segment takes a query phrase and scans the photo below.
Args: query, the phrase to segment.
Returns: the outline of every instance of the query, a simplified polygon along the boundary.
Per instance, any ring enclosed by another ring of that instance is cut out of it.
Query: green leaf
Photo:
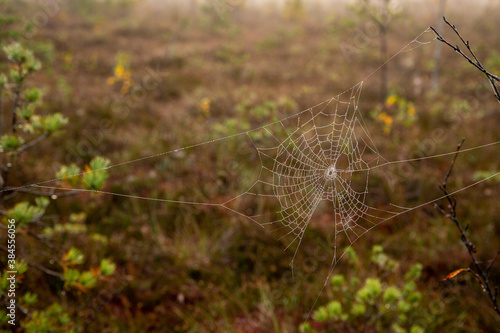
[[[406,297],[412,292],[416,289],[416,283],[414,281],[410,281],[406,283],[403,288],[403,295]]]
[[[34,199],[37,206],[44,209],[47,208],[50,203],[50,200],[48,198],[44,197],[38,197]]]
[[[366,311],[366,307],[364,303],[356,303],[352,305],[351,312],[354,316],[358,316],[363,315]]]
[[[302,323],[299,327],[299,331],[302,333],[311,333],[315,332],[311,327],[309,323]]]
[[[12,209],[8,210],[7,214],[10,218],[15,219],[16,223],[20,226],[24,223],[29,223],[38,218],[42,216],[45,210],[45,208],[30,205],[28,202],[18,202]]]
[[[16,260],[16,270],[18,275],[22,275],[23,274],[27,271],[28,267],[28,265],[25,261],[21,259],[22,260]]]
[[[101,234],[95,233],[91,235],[91,239],[98,243],[107,244],[108,240],[106,236],[105,236]]]
[[[398,310],[403,313],[406,313],[410,311],[411,309],[411,304],[408,302],[404,300],[400,300],[397,305]]]
[[[20,83],[21,81],[21,76],[19,72],[19,71],[12,69],[9,72],[9,77],[12,81],[16,83]]]
[[[25,67],[28,72],[34,72],[39,70],[43,67],[42,66],[40,61],[34,58],[31,58],[26,61]]]
[[[352,247],[348,247],[345,251],[345,253],[348,259],[351,263],[356,264],[359,262],[357,255],[353,247],[351,246]]]
[[[326,307],[323,306],[314,312],[313,317],[314,320],[320,322],[325,322],[329,320],[328,312],[326,308]]]
[[[117,265],[108,259],[103,259],[102,261],[101,259],[100,267],[102,275],[106,276],[110,275],[114,273]]]
[[[32,293],[28,291],[26,292],[25,292],[22,298],[23,302],[27,304],[28,305],[32,305],[36,303],[37,301],[37,295]]]
[[[23,143],[24,145],[24,139],[15,135],[3,135],[0,139],[0,151],[4,152],[5,151],[14,151],[18,149]]]
[[[108,159],[101,157],[96,157],[90,162],[90,166],[87,169],[85,174],[84,174],[82,179],[87,189],[91,189],[96,190],[100,189],[104,184],[109,176],[109,172],[105,169],[110,165],[110,161]]]
[[[421,293],[419,292],[414,292],[410,294],[409,294],[407,298],[407,300],[411,303],[413,303],[418,304],[422,297]]]
[[[27,90],[24,92],[24,97],[27,101],[29,103],[34,103],[40,100],[42,95],[42,93],[40,89],[36,88],[32,88]]]
[[[65,313],[61,315],[59,319],[60,323],[64,326],[66,326],[70,321],[71,320],[70,316],[66,313]]]
[[[341,317],[342,313],[342,306],[340,302],[336,301],[331,301],[331,302],[327,304],[326,309],[327,309],[329,318],[335,319],[339,319]]]
[[[47,131],[48,133],[52,133],[60,129],[68,123],[68,119],[63,116],[62,114],[58,113],[53,113],[55,114],[48,115],[44,117],[43,117],[41,122],[43,130]]]
[[[17,116],[24,120],[28,121],[34,114],[34,110],[32,105],[27,105],[29,106],[24,106],[17,110],[16,112]]]
[[[376,278],[368,278],[365,283],[364,287],[358,291],[357,296],[357,298],[361,300],[362,301],[374,301],[381,294],[382,290],[382,286],[380,280]]]
[[[76,248],[75,247],[71,247],[69,251],[63,256],[63,260],[67,262],[69,264],[79,264],[83,263],[84,259],[84,256],[82,252]]]
[[[371,261],[375,263],[381,267],[385,267],[388,263],[390,261],[388,256],[383,252],[383,247],[379,245],[375,245],[372,249],[372,252]]]
[[[54,233],[54,229],[50,227],[45,227],[42,232],[43,235],[48,237],[52,237]]]
[[[81,273],[77,270],[73,269],[67,269],[64,273],[64,280],[69,284],[73,284],[77,282],[79,278],[80,274]]]
[[[62,311],[62,307],[58,303],[54,303],[43,311],[34,311],[30,317],[26,318],[23,324],[23,328],[25,332],[32,333],[64,332],[72,333],[75,330],[68,314]]]
[[[416,280],[420,277],[423,267],[420,263],[416,263],[418,264],[413,265],[410,269],[405,275],[405,279],[408,280]]]
[[[340,275],[335,275],[331,277],[330,282],[333,288],[338,288],[345,284],[345,280],[344,276],[339,274]]]
[[[23,48],[20,43],[16,42],[4,47],[3,48],[3,49],[8,59],[9,60],[19,64],[26,62],[29,58],[33,56],[32,52]]]
[[[401,292],[397,287],[391,286],[390,285],[385,291],[383,295],[383,299],[385,303],[390,304],[394,303],[399,300],[401,296]]]
[[[407,331],[399,325],[395,323],[394,323],[391,328],[394,333],[407,333]]]
[[[418,325],[412,325],[409,331],[409,333],[423,333],[426,331],[423,328]]]
[[[66,165],[61,166],[60,170],[56,173],[56,177],[63,180],[67,182],[72,186],[75,187],[78,185],[79,181],[80,180],[78,176],[80,175],[81,171],[79,167],[75,164],[71,164],[70,166],[64,166]]]
[[[33,115],[30,119],[30,124],[32,129],[38,131],[44,131],[44,129],[43,118],[39,115]]]
[[[81,212],[79,213],[74,213],[70,214],[70,222],[75,223],[84,223],[87,217],[87,215],[85,212]]]
[[[372,254],[375,255],[382,253],[383,253],[383,247],[380,245],[374,245],[372,249]]]
[[[93,276],[91,272],[87,271],[86,271],[82,273],[79,278],[79,281],[83,287],[87,288],[91,288],[94,287],[97,281],[97,279]]]
[[[110,160],[109,159],[98,156],[92,159],[89,165],[92,170],[98,170],[107,168],[110,164]]]

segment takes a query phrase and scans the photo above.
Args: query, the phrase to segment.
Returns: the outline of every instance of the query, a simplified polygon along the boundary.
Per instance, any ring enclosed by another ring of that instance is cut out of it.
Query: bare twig
[[[44,273],[48,275],[49,275],[60,278],[62,280],[64,280],[64,275],[60,273],[49,269],[43,266],[33,262],[27,261],[25,260],[29,266],[39,270]]]
[[[432,27],[429,28],[436,34],[438,40],[446,44],[447,45],[463,57],[478,70],[485,74],[490,82],[494,95],[500,104],[500,93],[497,87],[497,83],[500,82],[500,77],[486,70],[470,47],[469,41],[464,40],[455,26],[449,23],[443,15],[444,22],[454,31],[461,41],[466,47],[472,57],[472,58],[463,52],[458,45],[453,45],[446,40]]]
[[[19,306],[19,302],[15,302],[15,307],[19,310],[20,310],[23,315],[31,319],[33,318],[31,316],[25,308],[20,305]],[[8,304],[7,301],[8,299],[6,294],[4,293],[1,295],[6,299],[2,302],[4,302],[4,304],[8,306],[8,305],[12,303],[9,302]]]
[[[500,251],[497,251],[497,253],[486,270],[486,273],[489,274],[489,273],[500,253]]]
[[[498,252],[488,267],[484,269],[476,256],[476,247],[469,239],[466,234],[468,227],[463,228],[458,219],[456,211],[457,203],[455,199],[450,195],[447,189],[447,183],[451,175],[460,149],[464,141],[463,138],[458,146],[452,162],[443,182],[439,187],[443,192],[448,203],[448,210],[438,205],[440,212],[452,221],[458,229],[460,233],[461,239],[467,249],[472,261],[475,270],[469,268],[465,270],[473,275],[480,284],[485,292],[487,293],[490,300],[495,311],[500,315],[500,311],[497,300],[497,290],[490,285],[489,277],[489,273],[497,258],[500,252]]]
[[[3,194],[0,197],[0,204],[4,203],[5,201],[9,200],[14,197],[18,195],[21,192],[14,191],[13,192],[8,194],[5,192],[0,192]],[[6,187],[1,186],[2,190]],[[0,214],[1,216],[1,211]]]
[[[81,191],[74,190],[70,191],[65,190],[57,192],[53,189],[47,192],[41,191],[30,190],[29,188],[15,187],[5,187],[4,190],[5,191],[21,192],[37,196],[52,197],[54,194],[58,197],[66,197],[76,195],[81,193]]]
[[[49,136],[49,134],[48,132],[44,132],[44,133],[35,139],[21,146],[17,149],[17,152],[20,153],[25,150],[39,143],[45,139]]]
[[[60,273],[49,269],[39,264],[29,261],[24,258],[20,258],[27,263],[27,265],[41,271],[42,272],[48,275],[54,276],[64,280],[64,275]],[[8,253],[8,251],[6,247],[0,245],[0,250],[4,251],[4,252]]]

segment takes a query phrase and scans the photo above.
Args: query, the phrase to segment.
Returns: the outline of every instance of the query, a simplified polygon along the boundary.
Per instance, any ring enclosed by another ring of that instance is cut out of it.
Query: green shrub
[[[303,323],[299,328],[301,332],[317,332],[311,327],[321,327],[328,331],[341,331],[347,327],[349,331],[364,331],[420,332],[424,329],[416,324],[430,315],[424,311],[416,311],[420,306],[421,295],[416,289],[416,282],[419,278],[422,270],[422,264],[414,264],[404,275],[405,279],[400,279],[401,274],[396,269],[400,264],[384,253],[382,246],[377,245],[373,247],[370,259],[370,268],[365,267],[365,271],[376,275],[366,277],[360,284],[357,278],[337,274],[330,278],[331,293],[333,300],[315,310],[312,315],[313,326],[310,322]],[[348,257],[355,260],[346,260],[352,265],[360,264],[357,255],[351,246]],[[386,278],[377,277],[381,272],[385,272]]]

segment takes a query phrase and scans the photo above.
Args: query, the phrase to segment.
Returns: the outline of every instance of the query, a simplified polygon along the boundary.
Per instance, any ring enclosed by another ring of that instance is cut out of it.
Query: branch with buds
[[[476,253],[477,252],[476,247],[467,236],[466,232],[467,232],[469,225],[462,227],[458,219],[456,210],[457,204],[456,199],[451,196],[448,191],[447,186],[448,181],[451,175],[460,149],[465,139],[463,139],[457,147],[456,153],[449,169],[444,179],[443,183],[439,186],[445,197],[448,204],[446,208],[439,205],[437,207],[441,213],[452,221],[458,229],[463,243],[467,249],[472,261],[472,267],[459,269],[449,274],[444,280],[446,281],[453,278],[462,272],[470,272],[480,284],[482,288],[487,294],[495,311],[500,315],[500,311],[497,300],[498,292],[498,287],[492,287],[489,278],[489,274],[500,252],[499,250],[494,258],[488,266],[487,268],[483,267],[477,258]]]
[[[453,25],[443,16],[444,22],[454,31],[466,48],[470,54],[470,56],[463,52],[459,45],[453,45],[445,39],[432,27],[429,28],[436,34],[438,40],[442,42],[451,48],[467,60],[471,64],[477,69],[483,73],[488,79],[492,87],[493,93],[500,104],[500,93],[498,89],[497,85],[500,81],[500,77],[486,70],[475,54],[470,47],[470,42],[463,39],[455,25]]]

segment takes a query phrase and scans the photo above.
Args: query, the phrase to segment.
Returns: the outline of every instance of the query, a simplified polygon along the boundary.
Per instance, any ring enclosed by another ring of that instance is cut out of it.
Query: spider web
[[[314,108],[306,110],[295,116],[264,126],[256,131],[248,132],[249,137],[258,153],[261,164],[258,180],[243,194],[223,204],[224,208],[237,204],[233,211],[248,211],[245,207],[256,205],[255,201],[263,200],[271,207],[280,207],[271,213],[254,215],[242,214],[266,228],[279,240],[285,244],[285,250],[294,245],[295,251],[291,262],[292,266],[305,232],[320,204],[326,201],[332,214],[336,234],[342,233],[350,245],[375,225],[386,218],[376,215],[381,212],[392,214],[398,213],[372,208],[365,203],[369,190],[369,174],[371,169],[379,164],[381,157],[365,127],[363,118],[358,109],[358,102],[362,87],[362,83]]]

